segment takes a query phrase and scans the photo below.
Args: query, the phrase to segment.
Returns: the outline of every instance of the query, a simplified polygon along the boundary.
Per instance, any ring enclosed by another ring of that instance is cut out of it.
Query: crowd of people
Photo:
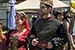
[[[71,22],[70,19],[71,18],[69,13],[68,11],[63,13],[58,11],[54,11],[53,13],[52,9],[53,11],[52,2],[53,1],[47,0],[41,0],[40,5],[40,10],[38,11],[39,13],[38,18],[36,18],[36,19],[33,23],[32,28],[30,29],[27,17],[24,13],[16,13],[15,19],[16,23],[15,21],[16,26],[14,30],[10,30],[6,33],[3,34],[2,31],[2,23],[0,20],[0,50],[30,50],[28,49],[33,50],[73,50],[74,47],[75,49],[75,45],[73,40],[72,31],[70,29]]]

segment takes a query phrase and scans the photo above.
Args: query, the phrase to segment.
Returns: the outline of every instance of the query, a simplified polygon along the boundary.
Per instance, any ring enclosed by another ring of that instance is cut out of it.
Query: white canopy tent
[[[60,8],[65,7],[69,7],[69,5],[67,5],[61,1],[57,0],[53,0],[53,8]]]
[[[40,2],[40,0],[28,0],[23,2],[22,2],[16,5],[15,6],[16,11],[17,10],[21,10],[30,9],[39,9],[40,7],[39,8]],[[62,2],[58,0],[53,0],[53,8],[58,8],[65,7],[69,7],[69,5],[67,5]]]
[[[21,10],[30,9],[39,9],[40,7],[39,8],[40,2],[40,0],[28,0],[23,2],[22,2],[16,5],[15,6],[16,11],[17,10]]]

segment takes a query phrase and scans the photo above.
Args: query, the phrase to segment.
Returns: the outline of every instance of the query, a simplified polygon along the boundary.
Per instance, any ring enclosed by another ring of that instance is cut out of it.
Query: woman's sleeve
[[[26,31],[19,36],[18,39],[19,41],[24,42],[26,41],[26,39],[28,36],[30,32],[28,29],[27,31]]]

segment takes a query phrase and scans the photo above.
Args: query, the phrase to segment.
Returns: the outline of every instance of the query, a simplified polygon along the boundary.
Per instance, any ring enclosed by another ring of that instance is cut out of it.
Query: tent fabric
[[[57,8],[61,7],[59,8],[64,7],[68,7],[70,6],[65,4],[61,1],[57,0],[53,0],[53,8]]]
[[[22,2],[16,5],[15,6],[16,11],[17,10],[21,10],[30,9],[40,9],[39,4],[40,6],[40,0],[29,0]],[[62,2],[58,0],[53,0],[53,8],[65,7],[69,7],[69,5],[67,5]]]
[[[28,9],[39,9],[40,7],[39,8],[40,2],[40,0],[29,0],[25,1],[19,4],[15,5],[15,9],[17,10]]]

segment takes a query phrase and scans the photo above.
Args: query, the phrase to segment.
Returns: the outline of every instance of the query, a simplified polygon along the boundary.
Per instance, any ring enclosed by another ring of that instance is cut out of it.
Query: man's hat
[[[41,0],[41,3],[48,5],[52,7],[53,5],[53,1],[51,0]]]

